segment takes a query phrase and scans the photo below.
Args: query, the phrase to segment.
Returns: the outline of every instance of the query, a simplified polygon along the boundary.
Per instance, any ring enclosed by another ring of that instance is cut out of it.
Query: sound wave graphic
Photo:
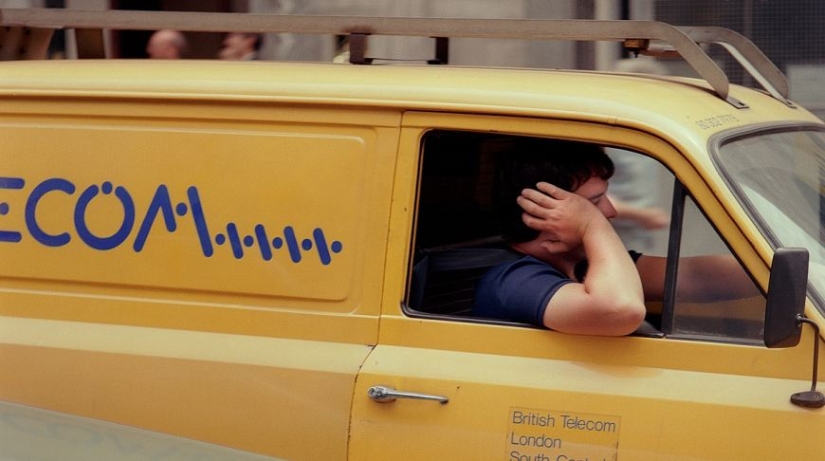
[[[332,260],[332,254],[339,254],[343,249],[343,243],[336,240],[328,243],[324,231],[320,228],[314,228],[311,238],[298,239],[293,226],[286,226],[283,230],[283,236],[276,236],[270,240],[265,227],[261,224],[256,225],[254,229],[254,235],[246,235],[241,237],[235,223],[229,223],[226,227],[226,234],[216,234],[215,243],[220,246],[228,243],[236,259],[244,258],[244,249],[257,246],[263,260],[268,261],[273,258],[273,250],[278,251],[284,249],[289,253],[290,258],[293,263],[300,263],[304,256],[303,252],[310,252],[314,249],[322,265],[329,265]]]

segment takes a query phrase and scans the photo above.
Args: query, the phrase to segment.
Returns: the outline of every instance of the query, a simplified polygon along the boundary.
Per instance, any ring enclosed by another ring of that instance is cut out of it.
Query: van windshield
[[[793,129],[795,130],[763,132],[735,138],[722,144],[716,155],[717,165],[742,204],[757,224],[763,234],[774,247],[804,247],[810,252],[809,293],[820,311],[825,314],[825,251],[823,244],[825,240],[825,199],[823,186],[825,177],[825,131],[813,129]]]

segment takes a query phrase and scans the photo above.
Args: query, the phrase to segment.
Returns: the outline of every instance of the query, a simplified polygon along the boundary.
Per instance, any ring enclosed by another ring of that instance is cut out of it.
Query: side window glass
[[[761,340],[764,320],[765,298],[700,211],[691,197],[686,197],[680,247],[680,253],[673,309],[673,334],[683,336],[693,336],[748,340]]]
[[[604,150],[614,163],[615,171],[609,182],[608,194],[618,212],[618,216],[611,221],[617,233],[627,248],[646,255],[665,256],[667,251],[672,194],[673,176],[662,164],[651,158],[632,151],[608,147]]]
[[[691,197],[686,196],[683,204],[677,201],[676,206],[681,209],[682,220],[680,233],[673,233],[679,256],[673,300],[669,304],[666,324],[662,326],[666,333],[677,336],[729,340],[761,340],[764,318],[765,298],[730,251],[720,236],[707,220]],[[611,180],[609,192],[620,214],[611,222],[626,246],[647,256],[662,257],[667,255],[672,226],[662,224],[669,221],[674,175],[657,161],[634,152],[610,148],[605,148],[617,168]],[[648,302],[648,320],[658,326],[662,307],[655,302]]]

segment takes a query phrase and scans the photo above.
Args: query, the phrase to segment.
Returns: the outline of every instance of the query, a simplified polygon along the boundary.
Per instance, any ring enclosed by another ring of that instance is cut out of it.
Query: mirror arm
[[[818,325],[809,319],[800,314],[796,316],[797,321],[800,325],[804,323],[812,326],[815,330],[814,341],[813,366],[813,372],[811,390],[796,393],[791,396],[791,402],[796,405],[808,408],[820,408],[825,406],[825,395],[816,390],[818,371],[818,363],[820,332]]]

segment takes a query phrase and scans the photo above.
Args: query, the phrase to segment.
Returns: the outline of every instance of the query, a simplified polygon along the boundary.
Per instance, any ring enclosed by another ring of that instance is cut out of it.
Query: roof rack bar
[[[28,9],[0,9],[0,25],[49,29],[62,28],[95,29],[155,30],[167,28],[195,32],[246,32],[345,35],[350,34],[469,38],[488,38],[538,40],[623,41],[627,39],[658,40],[670,44],[709,84],[721,99],[728,99],[729,80],[716,63],[701,49],[695,40],[731,43],[740,53],[740,57],[758,72],[760,83],[764,80],[781,95],[786,93],[771,64],[766,66],[766,58],[746,38],[733,33],[725,35],[712,28],[686,28],[682,30],[664,23],[649,21],[547,20],[515,19],[413,18],[296,15],[152,11],[48,9],[32,8]]]
[[[789,95],[789,85],[786,77],[752,41],[740,34],[732,30],[719,27],[702,27],[691,26],[678,28],[688,34],[689,37],[698,43],[713,43],[723,46],[761,86],[774,97],[787,103],[787,99]]]

